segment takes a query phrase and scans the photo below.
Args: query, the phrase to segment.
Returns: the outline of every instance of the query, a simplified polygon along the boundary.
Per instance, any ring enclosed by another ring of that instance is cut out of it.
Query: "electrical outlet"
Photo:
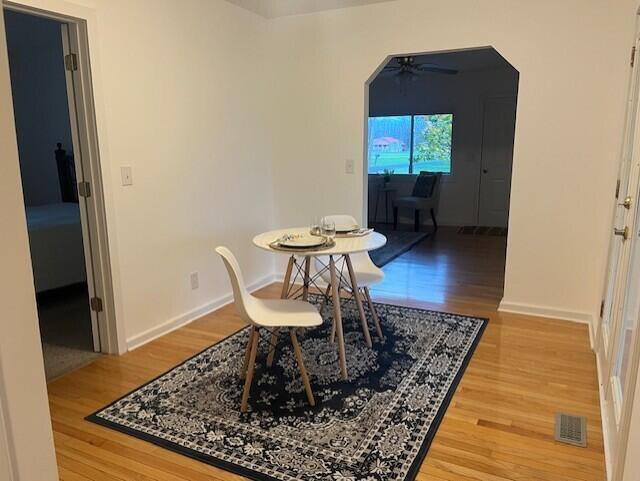
[[[190,274],[190,279],[191,289],[194,290],[199,288],[199,281],[198,272],[194,272]]]
[[[131,166],[121,166],[121,174],[122,186],[129,186],[133,184],[132,177],[132,170]]]
[[[352,159],[347,159],[345,162],[345,172],[348,174],[353,174],[354,172],[354,160]]]

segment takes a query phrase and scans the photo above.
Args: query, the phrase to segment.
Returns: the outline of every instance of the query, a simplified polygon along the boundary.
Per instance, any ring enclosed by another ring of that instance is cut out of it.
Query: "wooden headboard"
[[[57,166],[62,202],[73,202],[78,203],[78,196],[76,174],[73,154],[67,154],[66,150],[62,148],[62,143],[57,143],[57,148],[55,151],[55,155]]]

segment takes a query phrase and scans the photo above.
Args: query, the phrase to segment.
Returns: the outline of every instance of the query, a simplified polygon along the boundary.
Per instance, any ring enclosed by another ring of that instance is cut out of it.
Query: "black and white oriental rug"
[[[288,335],[281,334],[274,364],[270,369],[265,366],[268,344],[266,335],[261,341],[247,414],[242,414],[239,409],[243,383],[239,377],[249,330],[241,330],[90,416],[88,420],[131,435],[252,479],[271,481],[405,481],[414,479],[442,418],[487,323],[486,319],[376,303],[384,334],[382,342],[371,330],[373,349],[367,348],[361,331],[358,313],[352,300],[342,304],[349,381],[341,381],[336,344],[330,343],[331,305],[323,310],[325,322],[321,327],[298,334],[316,401],[315,408],[308,405]],[[312,296],[312,302],[319,303],[319,296]]]

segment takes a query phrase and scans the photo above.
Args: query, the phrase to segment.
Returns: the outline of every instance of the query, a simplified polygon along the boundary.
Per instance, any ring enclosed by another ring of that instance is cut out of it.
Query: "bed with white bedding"
[[[26,214],[36,293],[86,281],[86,275],[79,205],[75,203],[59,203],[45,205],[26,207]]]

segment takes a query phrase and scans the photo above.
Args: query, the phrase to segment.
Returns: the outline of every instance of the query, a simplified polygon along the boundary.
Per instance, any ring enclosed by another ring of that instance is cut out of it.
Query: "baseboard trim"
[[[550,307],[522,303],[506,302],[502,300],[497,311],[518,314],[520,314],[563,320],[580,323],[585,323],[591,326],[592,322],[592,315],[585,312],[572,311]]]
[[[175,317],[161,324],[129,338],[126,342],[127,350],[130,351],[188,324],[201,317],[229,304],[233,301],[233,296],[231,292],[202,305],[181,315]],[[268,275],[248,285],[247,289],[251,292],[258,290],[278,280],[278,276],[272,275]]]
[[[591,350],[595,353],[596,352],[595,345],[594,321],[594,320],[593,317],[589,323],[589,338],[590,346]]]

